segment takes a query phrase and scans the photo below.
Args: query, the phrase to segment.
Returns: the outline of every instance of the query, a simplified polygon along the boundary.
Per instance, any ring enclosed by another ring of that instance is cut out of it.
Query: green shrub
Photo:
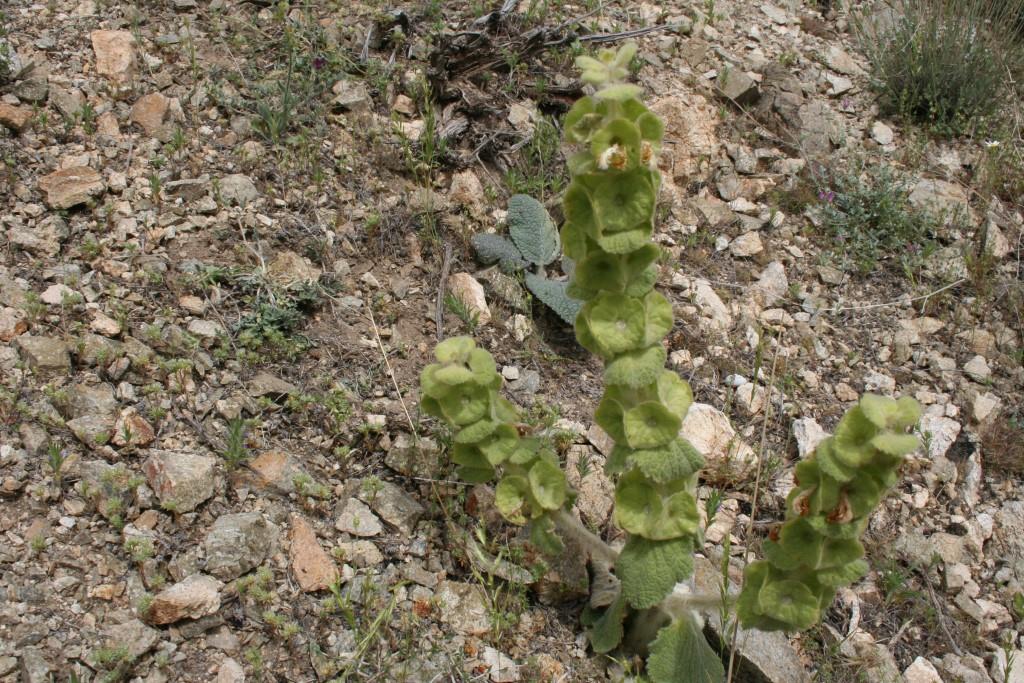
[[[1022,0],[894,0],[892,11],[868,17],[860,15],[856,23],[861,44],[871,64],[873,85],[878,92],[883,113],[895,115],[927,126],[939,134],[952,135],[986,131],[999,117],[1006,102],[1013,98],[1009,85],[1022,63],[1020,48],[1013,42],[1021,33]]]
[[[871,272],[881,261],[897,266],[905,266],[916,259],[925,250],[938,217],[913,207],[909,201],[910,189],[906,181],[887,166],[878,166],[866,171],[858,166],[846,172],[819,179],[818,199],[822,213],[824,227],[835,246],[832,251],[837,258],[863,272]]]

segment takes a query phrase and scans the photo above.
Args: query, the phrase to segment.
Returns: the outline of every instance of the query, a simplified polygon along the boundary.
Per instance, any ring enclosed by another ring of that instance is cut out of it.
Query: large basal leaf
[[[523,269],[528,263],[522,256],[520,252],[512,242],[502,236],[482,233],[473,236],[471,242],[479,260],[483,263],[489,265],[498,262],[503,272],[509,273]]]
[[[661,602],[677,583],[689,577],[693,570],[693,540],[687,537],[663,541],[652,541],[632,535],[620,553],[615,565],[615,573],[622,583],[623,595],[630,605],[638,609],[645,609]]]
[[[562,281],[555,281],[544,278],[532,273],[526,273],[525,278],[526,285],[539,300],[550,308],[567,323],[573,325],[584,303],[567,295],[568,282]]]
[[[559,239],[558,232],[547,211],[542,204],[530,196],[518,194],[510,198],[507,217],[510,237],[523,256],[530,262],[542,266],[549,264],[557,257],[559,249]]]
[[[625,599],[619,597],[600,614],[594,621],[588,633],[591,645],[595,652],[601,654],[609,652],[617,647],[622,640],[624,634],[623,627],[623,620],[626,616],[627,606]]]
[[[660,630],[650,649],[650,655],[647,661],[647,673],[653,683],[722,683],[725,677],[723,664],[719,656],[709,645],[698,622],[694,617],[687,615]]]

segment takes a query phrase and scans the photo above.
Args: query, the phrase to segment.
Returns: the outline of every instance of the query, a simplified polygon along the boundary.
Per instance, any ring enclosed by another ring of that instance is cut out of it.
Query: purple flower
[[[323,69],[327,65],[327,61],[323,56],[318,56],[313,59],[312,64],[313,68],[318,71]]]
[[[818,195],[819,200],[827,203],[831,203],[835,200],[836,195],[834,191],[828,190],[822,189],[824,190],[819,190]]]

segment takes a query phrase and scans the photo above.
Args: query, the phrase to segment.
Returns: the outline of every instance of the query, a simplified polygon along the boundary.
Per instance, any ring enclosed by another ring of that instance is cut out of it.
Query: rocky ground
[[[1006,656],[1024,661],[1019,631],[1024,612],[1024,453],[1020,203],[985,192],[979,174],[989,150],[980,141],[940,141],[879,115],[846,11],[793,2],[511,2],[501,11],[484,2],[329,2],[290,6],[228,0],[127,3],[105,0],[9,1],[0,17],[11,72],[0,81],[0,474],[0,681],[590,681],[614,678],[624,665],[589,654],[577,619],[588,578],[577,557],[542,559],[488,507],[488,489],[451,482],[441,427],[418,417],[417,377],[440,335],[471,333],[499,359],[509,394],[561,449],[586,523],[612,540],[610,485],[601,470],[609,440],[591,423],[600,370],[560,320],[500,272],[477,265],[468,241],[475,232],[501,230],[507,196],[526,191],[556,210],[565,175],[557,122],[581,91],[571,60],[600,36],[643,29],[636,78],[667,125],[659,241],[666,249],[660,284],[676,308],[670,363],[693,384],[698,401],[683,427],[710,462],[701,498],[711,504],[705,556],[717,562],[726,539],[737,571],[767,522],[779,518],[795,460],[810,451],[862,391],[915,396],[924,406],[923,447],[871,524],[867,540],[873,572],[839,599],[821,628],[791,639],[747,637],[748,681],[1024,681],[1024,664],[1004,676]],[[907,175],[912,205],[935,216],[926,245],[907,243],[865,262],[823,230],[833,173],[887,164]],[[763,493],[752,510],[758,471]]]

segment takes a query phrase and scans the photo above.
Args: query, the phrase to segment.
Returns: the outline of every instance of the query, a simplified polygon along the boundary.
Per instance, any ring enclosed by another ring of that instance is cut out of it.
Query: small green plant
[[[913,206],[909,202],[910,187],[889,167],[883,165],[870,170],[855,167],[849,171],[818,179],[819,188],[817,196],[825,227],[836,246],[834,252],[836,257],[849,263],[863,273],[872,272],[881,261],[906,270],[908,266],[913,267],[930,245],[932,232],[940,218]]]
[[[998,119],[1005,104],[1012,96],[1009,86],[1022,64],[1019,46],[1014,44],[1024,27],[1018,20],[1023,4],[1018,0],[899,0],[893,4],[892,23],[861,16],[856,22],[861,44],[870,62],[873,83],[880,96],[883,113],[894,114],[925,125],[940,134],[955,135],[984,131]]]
[[[66,461],[66,456],[57,443],[50,443],[48,449],[47,458],[47,462],[50,468],[58,488],[62,487],[63,477],[62,470],[63,466]]]
[[[498,263],[500,268],[507,273],[524,272],[525,283],[533,294],[569,324],[573,323],[583,303],[568,294],[568,282],[546,278],[544,268],[554,262],[560,252],[560,243],[558,233],[548,212],[540,202],[526,195],[514,195],[509,202],[507,222],[511,240],[499,235],[481,233],[472,237],[472,244],[480,261],[486,264]],[[569,259],[563,257],[563,268],[571,274],[575,264]],[[526,269],[532,266],[537,272]]]
[[[446,310],[452,313],[460,319],[470,333],[474,333],[479,325],[479,314],[468,306],[460,299],[450,292],[447,292],[444,299],[444,306]]]
[[[493,358],[469,337],[448,338],[435,348],[436,361],[421,373],[421,409],[455,428],[451,457],[461,478],[474,484],[495,480],[495,506],[509,522],[530,526],[530,540],[544,553],[564,552],[563,537],[570,537],[588,553],[594,573],[604,576],[582,616],[593,649],[600,654],[644,657],[646,678],[654,683],[718,683],[726,678],[721,657],[704,638],[702,612],[735,606],[738,623],[767,630],[803,630],[818,621],[839,587],[849,585],[867,570],[859,537],[870,513],[893,484],[904,455],[918,446],[917,438],[907,433],[920,416],[916,401],[867,395],[841,420],[837,433],[801,464],[785,522],[766,544],[766,560],[748,563],[741,593],[696,594],[676,587],[693,573],[693,552],[704,546],[695,493],[703,456],[678,432],[694,398],[688,383],[664,367],[667,354],[662,341],[673,327],[672,305],[655,288],[659,250],[652,242],[655,201],[660,181],[656,160],[662,137],[662,123],[640,100],[641,88],[624,82],[636,45],[576,60],[597,93],[579,100],[565,119],[566,139],[581,149],[570,160],[571,183],[562,202],[566,220],[560,237],[568,255],[578,263],[567,293],[585,302],[574,323],[578,342],[603,360],[605,389],[594,419],[616,443],[604,466],[615,485],[613,520],[626,536],[619,551],[585,528],[570,511],[576,496],[547,441],[530,433],[513,406],[498,394],[502,381]]]
[[[250,455],[245,440],[245,433],[246,421],[240,417],[232,418],[228,423],[228,428],[227,439],[222,456],[228,469],[231,470],[236,468],[245,463],[248,459]]]

